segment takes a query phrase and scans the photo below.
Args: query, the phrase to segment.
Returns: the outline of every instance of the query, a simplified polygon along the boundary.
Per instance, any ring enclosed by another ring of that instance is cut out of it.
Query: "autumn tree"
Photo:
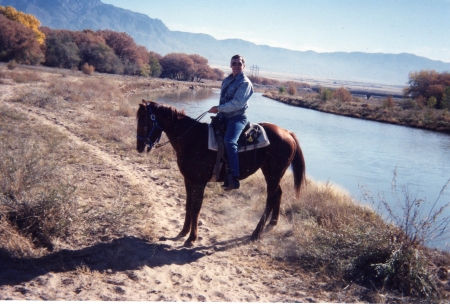
[[[209,79],[214,78],[213,71],[211,67],[209,66],[208,61],[206,58],[201,56],[197,54],[192,54],[188,56],[194,61],[194,67],[193,76],[192,74],[193,79],[199,82],[203,79]]]
[[[139,46],[135,43],[134,39],[125,32],[121,32],[121,33],[109,30],[104,30],[96,32],[102,37],[103,37],[107,45],[114,50],[114,52],[117,56],[122,62],[124,66],[124,70],[125,74],[135,75],[148,74],[150,73],[149,58],[149,54],[145,47]]]
[[[72,38],[70,31],[64,30],[53,30],[46,27],[42,29],[46,36],[46,45],[45,60],[44,64],[48,66],[53,67],[68,68],[79,67],[81,62],[80,51],[78,47]]]
[[[45,39],[45,35],[39,29],[41,24],[39,20],[35,16],[18,11],[14,8],[10,6],[4,7],[0,5],[0,14],[2,14],[6,17],[11,20],[16,21],[22,24],[26,27],[31,29],[34,33],[37,40],[40,45],[44,44]]]
[[[409,86],[404,89],[404,94],[409,95],[413,98],[420,101],[428,101],[432,97],[436,98],[435,107],[440,108],[445,108],[446,96],[445,92],[450,85],[450,72],[439,73],[433,70],[422,70],[418,72],[413,72],[409,73],[409,80],[408,82]],[[430,102],[426,104],[430,107]]]
[[[162,68],[162,72],[161,77],[166,77],[179,80],[189,80],[193,74],[194,70],[194,62],[187,54],[179,53],[171,53],[164,56],[160,61]]]
[[[212,71],[212,80],[216,80],[220,81],[224,79],[224,77],[225,73],[220,69],[216,68],[213,68]]]
[[[80,56],[81,60],[80,65],[87,63],[92,66],[94,66],[96,71],[104,73],[123,74],[125,69],[124,65],[112,48],[108,46],[104,38],[97,33],[91,30],[86,29],[84,30],[71,32],[72,40],[78,47],[80,51]]]
[[[19,22],[11,20],[4,15],[0,13],[0,61],[6,61],[14,60],[19,63],[28,64],[38,64],[43,61],[44,56],[40,48],[39,44],[33,31]]]

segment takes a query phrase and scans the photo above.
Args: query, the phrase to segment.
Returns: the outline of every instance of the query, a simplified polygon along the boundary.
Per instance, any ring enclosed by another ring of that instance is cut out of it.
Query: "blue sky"
[[[409,53],[450,63],[450,0],[379,0],[375,1],[361,0],[307,0],[229,0],[225,1],[207,0],[191,0],[187,1],[175,0],[100,0],[105,3],[145,14],[152,18],[160,19],[170,30],[209,34],[217,39],[238,38],[258,44],[303,51],[310,50],[318,52],[349,52],[358,51],[372,53]]]

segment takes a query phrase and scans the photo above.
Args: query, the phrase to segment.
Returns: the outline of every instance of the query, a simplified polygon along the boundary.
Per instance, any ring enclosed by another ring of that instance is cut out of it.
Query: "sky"
[[[300,51],[333,52],[348,52],[389,53],[393,54],[408,53],[450,63],[450,0],[297,0],[230,0],[224,1],[206,0],[100,0],[104,3],[145,14],[152,18],[161,20],[170,30],[208,34],[217,39],[239,38],[260,45],[266,45]]]

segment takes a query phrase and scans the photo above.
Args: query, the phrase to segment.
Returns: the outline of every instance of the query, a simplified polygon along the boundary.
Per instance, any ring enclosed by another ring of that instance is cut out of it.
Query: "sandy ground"
[[[74,148],[84,149],[88,155],[98,159],[96,171],[108,179],[91,176],[89,182],[101,187],[109,187],[108,178],[147,189],[147,200],[152,202],[152,222],[156,239],[146,239],[131,230],[119,236],[76,248],[63,248],[59,246],[57,250],[40,258],[15,260],[0,264],[0,300],[91,300],[220,302],[378,302],[386,300],[377,294],[373,294],[366,289],[353,284],[341,286],[320,273],[307,273],[273,257],[265,242],[271,235],[270,230],[262,241],[254,243],[248,242],[248,237],[256,226],[259,215],[246,214],[244,202],[236,202],[240,209],[225,216],[214,214],[209,205],[221,198],[214,198],[204,201],[199,228],[199,239],[194,248],[182,248],[184,240],[171,240],[181,229],[184,215],[183,184],[176,181],[164,178],[162,172],[134,163],[83,139],[72,131],[72,122],[61,118],[44,109],[21,107],[6,101],[12,94],[10,85],[0,85],[0,107],[6,107],[23,113],[36,122],[48,125],[66,135]],[[284,224],[282,219],[276,229],[282,230]]]

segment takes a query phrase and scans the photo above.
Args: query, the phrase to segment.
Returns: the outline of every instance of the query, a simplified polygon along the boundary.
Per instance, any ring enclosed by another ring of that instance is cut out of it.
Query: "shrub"
[[[278,90],[280,94],[285,94],[286,92],[286,88],[283,86],[281,86],[281,88],[280,86]]]
[[[323,101],[327,101],[331,99],[333,94],[331,90],[326,88],[320,88],[319,91],[320,99]]]
[[[418,104],[415,100],[411,99],[407,99],[407,100],[400,103],[401,108],[404,109],[408,109],[415,110],[419,109],[419,105]]]
[[[401,196],[398,192],[396,181],[397,173],[395,169],[392,184],[392,193],[395,201],[386,201],[384,197],[380,198],[379,204],[386,210],[387,220],[391,227],[388,231],[390,242],[386,252],[388,255],[384,262],[373,263],[378,277],[382,278],[383,286],[393,287],[407,294],[431,298],[437,296],[435,277],[428,271],[424,242],[448,238],[448,227],[450,223],[450,217],[444,215],[450,205],[450,201],[437,209],[436,205],[444,190],[450,185],[450,180],[444,185],[436,201],[431,203],[430,208],[423,207],[427,202],[423,199],[418,199],[406,186],[401,189]],[[372,196],[365,193],[365,198],[375,205],[376,203]]]
[[[341,87],[333,92],[333,97],[337,99],[342,102],[351,102],[352,100],[352,95],[346,88],[342,87]]]
[[[9,61],[7,65],[7,67],[9,70],[13,70],[18,66],[17,62],[13,59],[14,60]]]
[[[35,246],[44,247],[51,251],[53,250],[52,237],[66,237],[71,227],[72,221],[76,220],[76,206],[74,196],[75,187],[57,174],[58,162],[54,157],[59,141],[51,136],[51,132],[46,132],[46,139],[40,139],[27,140],[18,134],[9,137],[8,144],[0,144],[0,157],[2,161],[0,165],[0,210],[4,215],[9,224],[16,229],[24,236],[30,239]]]
[[[81,69],[84,74],[89,75],[93,75],[95,70],[95,67],[90,65],[87,63],[85,63],[82,67],[82,69]]]
[[[386,108],[391,108],[395,106],[395,102],[392,96],[389,96],[385,99],[383,99],[383,107]]]
[[[289,85],[287,92],[291,95],[296,95],[298,92],[296,87],[294,83],[292,81]]]
[[[427,103],[427,107],[431,108],[435,108],[437,104],[437,100],[436,97],[432,96],[428,98]]]

